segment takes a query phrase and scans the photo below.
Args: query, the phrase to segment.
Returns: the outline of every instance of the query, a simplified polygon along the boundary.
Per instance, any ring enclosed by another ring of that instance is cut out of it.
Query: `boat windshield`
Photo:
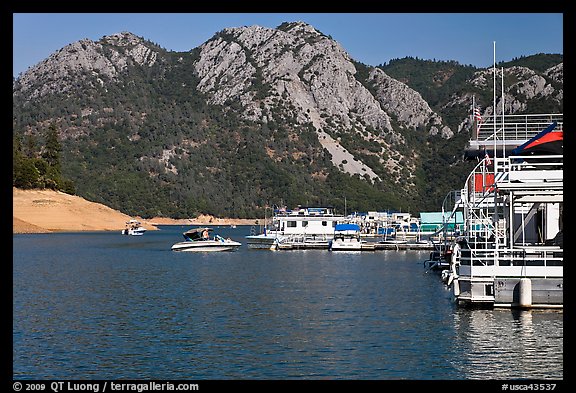
[[[210,232],[214,231],[210,228],[195,228],[187,231],[183,233],[183,236],[186,241],[191,241],[208,240],[210,236]]]

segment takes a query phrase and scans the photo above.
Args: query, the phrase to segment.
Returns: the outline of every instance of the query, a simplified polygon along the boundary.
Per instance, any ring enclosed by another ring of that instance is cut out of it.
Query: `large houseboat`
[[[499,129],[492,141],[492,148],[470,173],[460,191],[458,203],[454,204],[453,215],[457,211],[463,211],[465,232],[454,241],[448,257],[449,268],[443,275],[452,287],[456,303],[463,305],[486,305],[496,307],[550,308],[563,308],[563,127],[562,114],[549,115],[509,115],[500,120],[490,116],[482,124],[485,128]],[[501,142],[513,140],[510,145]]]
[[[317,248],[328,249],[329,243],[334,237],[334,230],[337,224],[347,222],[346,217],[341,215],[335,215],[333,207],[299,207],[293,210],[281,209],[275,209],[271,222],[266,225],[260,234],[253,234],[246,236],[247,246],[253,249],[268,249],[275,250],[281,248]]]

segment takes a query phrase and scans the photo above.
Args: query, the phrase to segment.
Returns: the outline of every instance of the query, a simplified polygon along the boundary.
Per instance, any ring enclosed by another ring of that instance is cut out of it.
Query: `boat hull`
[[[488,278],[481,278],[459,277],[455,282],[454,290],[455,300],[461,305],[483,305],[493,307],[501,307],[562,308],[563,306],[563,278],[549,277],[545,278],[539,277],[525,278],[516,277]],[[523,291],[523,280],[530,280],[529,290],[531,302],[528,306],[523,305],[522,301]]]
[[[136,229],[132,229],[126,230],[127,229],[122,230],[122,234],[125,235],[138,236],[142,236],[146,231],[146,229],[144,228],[140,228]]]
[[[241,243],[233,241],[223,241],[225,242],[217,241],[185,241],[174,244],[171,248],[173,251],[184,252],[211,252],[230,251],[234,251],[238,249],[241,245]]]
[[[277,250],[279,245],[283,240],[283,238],[276,235],[267,235],[261,234],[263,235],[252,235],[246,236],[247,244],[248,248],[252,249],[273,250]]]

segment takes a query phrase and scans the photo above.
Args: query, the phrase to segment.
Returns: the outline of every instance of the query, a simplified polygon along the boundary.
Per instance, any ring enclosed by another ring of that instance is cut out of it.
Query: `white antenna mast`
[[[493,152],[494,158],[495,160],[496,146],[496,134],[497,130],[496,121],[496,43],[494,40],[493,45],[493,69],[494,73],[493,78],[494,82],[493,95],[493,117],[494,115],[493,124],[493,143],[494,147]]]
[[[502,67],[501,83],[502,85],[502,156],[504,159],[505,155],[505,118],[504,120],[505,114],[505,102],[504,81],[504,67]]]
[[[476,112],[475,97],[473,94],[472,112],[472,116],[473,132],[475,135],[473,135],[474,140],[478,140],[478,127],[476,122],[475,124],[476,116]],[[476,127],[473,126],[476,124]]]
[[[493,45],[494,67],[494,80],[493,97],[494,127],[493,125],[494,132],[493,136],[494,140],[493,159],[493,168],[494,176],[496,173],[496,153],[497,149],[496,140],[496,128],[497,130],[496,122],[496,43],[494,40]],[[499,242],[497,226],[498,224],[497,198],[497,194],[495,190],[493,191],[494,197],[494,211],[492,219],[494,235],[496,252],[494,254],[494,263],[496,266],[496,260],[498,252],[498,246]],[[504,124],[501,125],[504,127]]]

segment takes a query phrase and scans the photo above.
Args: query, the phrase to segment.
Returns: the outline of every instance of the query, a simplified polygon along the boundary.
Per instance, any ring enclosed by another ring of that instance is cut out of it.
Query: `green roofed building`
[[[420,212],[420,230],[423,232],[433,232],[437,230],[442,228],[444,222],[448,222],[448,230],[453,231],[456,229],[460,231],[462,230],[464,222],[462,212],[456,212],[455,216],[451,218],[449,222],[448,221],[451,213],[449,212],[444,213],[440,212]]]

